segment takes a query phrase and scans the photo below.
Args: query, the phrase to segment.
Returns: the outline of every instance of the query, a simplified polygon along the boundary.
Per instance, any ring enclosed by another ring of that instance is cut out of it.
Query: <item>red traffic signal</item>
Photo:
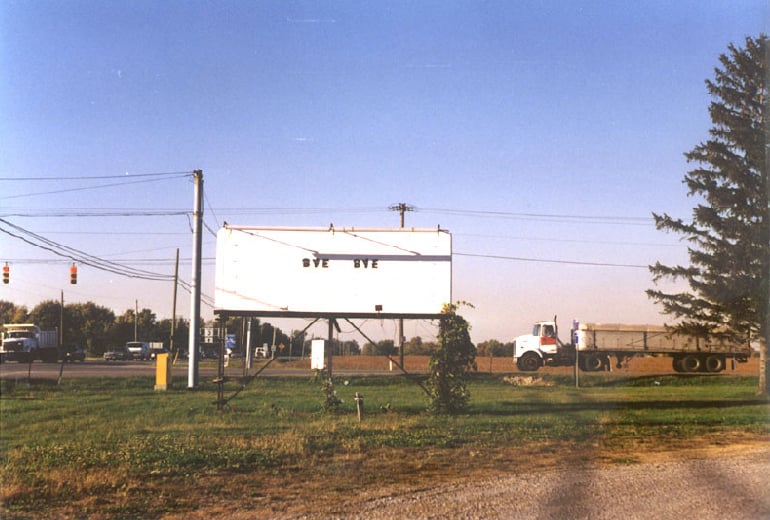
[[[70,269],[70,284],[77,284],[77,266],[73,263]]]
[[[10,278],[10,270],[7,261],[3,267],[3,283],[5,284],[9,284]]]

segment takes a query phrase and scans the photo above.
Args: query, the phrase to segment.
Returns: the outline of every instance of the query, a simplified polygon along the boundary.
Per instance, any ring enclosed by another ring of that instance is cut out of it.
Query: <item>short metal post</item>
[[[356,392],[355,397],[357,412],[358,417],[358,421],[361,422],[363,418],[364,408],[364,400],[362,396],[361,396],[359,392]]]
[[[575,382],[575,387],[579,389],[579,352],[577,343],[574,344],[575,354],[574,376]]]

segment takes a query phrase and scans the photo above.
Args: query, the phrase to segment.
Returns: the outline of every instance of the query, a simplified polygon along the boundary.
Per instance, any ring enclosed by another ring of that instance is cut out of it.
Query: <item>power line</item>
[[[470,210],[446,208],[416,208],[415,211],[452,215],[523,220],[543,220],[553,222],[571,222],[603,224],[649,225],[654,224],[654,219],[650,217],[601,216],[595,215],[548,214],[546,213],[525,213],[479,210]]]
[[[99,258],[74,248],[60,244],[27,230],[4,219],[0,219],[0,223],[4,224],[16,232],[0,227],[0,231],[31,245],[50,252],[58,256],[70,259],[79,263],[127,277],[159,281],[173,280],[173,276],[135,269]]]
[[[510,219],[537,219],[552,222],[560,221],[586,223],[645,225],[653,220],[645,217],[605,216],[538,213],[525,213],[449,208],[416,208],[411,205],[389,206],[388,210],[415,211],[431,212],[462,216]],[[91,209],[81,208],[67,209],[30,211],[15,211],[12,216],[75,217],[134,217],[183,216],[190,217],[190,211],[175,209],[157,209],[134,208],[122,209],[100,208]],[[383,212],[384,208],[291,208],[266,207],[264,208],[227,208],[227,213],[240,214],[308,214],[334,212],[355,213],[376,211]],[[648,268],[644,265],[543,259],[496,255],[488,255],[469,253],[454,253],[460,256],[533,262],[610,267]],[[39,243],[26,242],[41,248],[40,243],[47,244],[56,254],[70,258],[77,256],[88,261],[89,255],[81,251],[70,249],[23,229]],[[146,272],[134,271],[125,266],[109,267],[125,272],[127,276],[160,276],[165,280],[167,276]],[[183,234],[187,233],[129,232],[125,234]],[[620,245],[632,245],[632,242],[615,242],[603,241],[598,243]],[[179,175],[175,172],[167,174],[140,174],[133,177],[167,175]],[[498,235],[479,235],[468,234],[464,235],[494,238],[502,238]],[[525,240],[539,240],[536,238],[514,237],[501,237]],[[212,235],[216,236],[216,231],[204,223],[205,227]],[[569,242],[570,240],[549,239],[549,241]],[[104,260],[93,256],[93,263]],[[213,212],[210,202],[206,200],[209,209]],[[146,259],[142,262],[155,262],[155,260]],[[91,234],[104,234],[96,231]],[[59,252],[68,250],[69,254]],[[23,228],[13,227],[19,231]],[[8,221],[2,221],[12,226]],[[644,244],[654,246],[659,244]]]
[[[217,232],[210,227],[204,220],[202,223],[203,225],[209,233],[215,237],[217,236]]]
[[[560,260],[519,257],[498,255],[463,253],[453,252],[452,256],[459,256],[506,260],[513,261],[544,263],[546,263],[589,266],[612,267],[629,268],[636,268],[649,269],[648,265],[608,263]]]
[[[48,234],[79,235],[106,235],[113,236],[117,233],[114,231],[70,231],[48,230],[42,231],[42,230],[37,233]],[[148,231],[120,231],[120,235],[161,236],[188,236],[189,232],[170,232]]]
[[[607,245],[630,246],[663,247],[681,247],[680,243],[675,244],[667,243],[640,242],[624,241],[593,240],[577,239],[565,239],[553,238],[500,235],[484,234],[462,233],[451,233],[455,237],[472,237],[494,239],[516,240],[525,241],[539,241],[553,243],[563,243],[596,244]]]
[[[160,172],[133,174],[126,173],[121,175],[117,174],[97,176],[48,176],[26,177],[0,177],[0,181],[21,181],[25,182],[36,181],[67,180],[96,180],[122,178],[148,177],[167,176],[181,176],[192,175],[193,171],[179,171],[175,172]]]
[[[3,260],[13,264],[62,265],[69,265],[72,260],[58,259],[28,258],[5,258],[4,256]],[[121,258],[114,261],[136,264],[175,265],[175,259],[162,259],[158,258],[154,259],[137,259]],[[209,265],[213,265],[215,257],[203,257],[202,260]],[[179,258],[180,264],[188,264],[192,261],[191,258]]]
[[[266,207],[262,208],[252,207],[239,208],[231,207],[225,208],[211,208],[228,215],[306,215],[336,213],[334,214],[381,213],[389,210],[380,207],[337,208],[329,207],[324,208],[318,207],[304,208],[290,207]]]
[[[134,268],[115,262],[105,260],[71,247],[59,244],[11,223],[1,218],[0,223],[12,228],[16,233],[0,227],[0,231],[10,236],[18,239],[30,245],[50,252],[56,255],[96,269],[131,278],[153,281],[174,281],[174,276]],[[213,309],[215,301],[209,295],[201,294],[201,301]],[[193,292],[191,284],[179,277],[178,284],[189,293]]]
[[[182,174],[177,173],[173,174],[148,174],[153,176],[153,178],[147,179],[118,182],[88,186],[30,193],[6,196],[0,197],[0,200],[8,200],[35,196],[57,194],[107,188],[121,186],[136,184],[141,184],[166,180],[180,177],[183,175],[189,175],[189,173]],[[55,180],[78,180],[87,179],[91,180],[101,178],[99,177],[88,177],[79,179],[67,178],[28,178],[27,181],[36,180],[48,181]],[[134,175],[133,177],[146,177],[146,175]],[[0,180],[21,180],[19,179],[9,179],[5,178]],[[119,178],[127,178],[130,176],[123,176]],[[117,178],[115,177],[100,177],[103,178]]]
[[[61,218],[72,217],[76,218],[99,217],[146,217],[169,216],[183,216],[188,215],[192,212],[183,210],[139,209],[135,210],[127,209],[109,209],[97,210],[75,209],[61,209],[57,210],[49,209],[47,210],[16,210],[1,214],[2,217],[36,217],[49,218],[54,217]]]
[[[219,223],[219,219],[217,217],[216,212],[212,206],[211,205],[208,199],[207,192],[204,192],[203,196],[206,204],[211,212],[214,218],[217,228],[221,227]]]
[[[654,225],[653,217],[555,214],[545,213],[526,213],[450,208],[423,208],[408,206],[404,211],[411,211],[469,217],[516,220],[538,220],[556,223],[562,222],[597,224],[635,225]],[[112,216],[169,216],[190,214],[189,210],[174,208],[154,208],[150,209],[138,208],[97,208],[93,209],[81,208],[69,208],[65,209],[49,208],[44,210],[15,210],[2,216],[49,217]],[[219,217],[216,212],[231,215],[293,215],[381,213],[385,211],[400,210],[398,206],[391,206],[386,209],[379,207],[364,207],[350,208],[328,207],[324,208],[316,207],[305,208],[289,207],[239,207],[214,208],[207,199],[207,207],[213,213],[218,226]]]

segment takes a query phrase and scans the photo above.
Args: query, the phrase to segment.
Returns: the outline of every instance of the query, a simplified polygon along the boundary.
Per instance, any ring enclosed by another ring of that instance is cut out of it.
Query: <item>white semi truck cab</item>
[[[556,321],[535,322],[531,334],[519,336],[514,341],[514,361],[519,369],[523,371],[535,371],[543,365],[562,366],[574,361],[574,345],[562,343],[558,337],[558,327]]]

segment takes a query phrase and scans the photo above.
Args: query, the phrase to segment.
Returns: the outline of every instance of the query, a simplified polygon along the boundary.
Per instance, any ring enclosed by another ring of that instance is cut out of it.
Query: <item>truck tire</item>
[[[584,354],[581,359],[582,359],[581,367],[584,371],[588,372],[592,372],[599,371],[603,368],[604,364],[604,360],[602,356],[597,354]]]
[[[715,355],[710,355],[706,357],[704,365],[705,370],[710,373],[716,373],[722,371],[725,367],[725,361],[723,356]]]
[[[541,365],[541,361],[538,355],[532,352],[527,352],[517,360],[517,366],[520,371],[531,372],[536,372]]]
[[[679,373],[681,373],[685,371],[682,365],[682,360],[684,359],[680,356],[675,356],[672,362],[673,370]]]
[[[700,369],[702,364],[700,357],[695,355],[687,355],[682,358],[681,363],[682,368],[684,372],[691,373],[696,372]]]

